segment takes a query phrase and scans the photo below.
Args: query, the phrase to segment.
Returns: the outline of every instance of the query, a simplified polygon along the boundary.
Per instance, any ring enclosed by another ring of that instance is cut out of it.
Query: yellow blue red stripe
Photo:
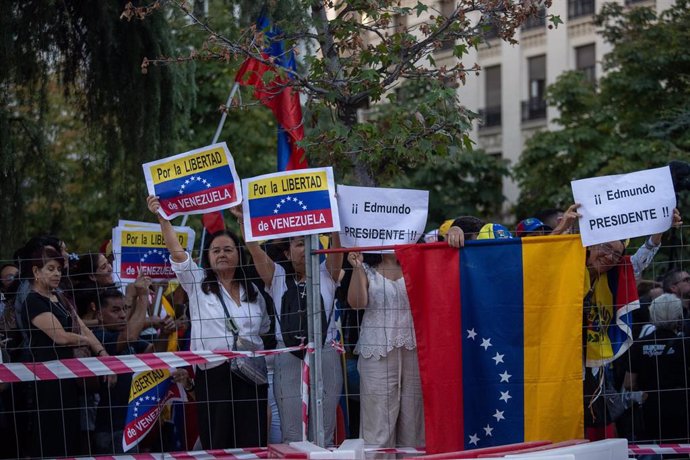
[[[438,452],[487,447],[516,442],[543,440],[557,441],[581,437],[583,432],[582,376],[582,310],[584,251],[577,236],[553,236],[510,240],[469,242],[459,251],[444,245],[414,245],[396,251],[405,275],[417,336],[425,413],[427,452]]]

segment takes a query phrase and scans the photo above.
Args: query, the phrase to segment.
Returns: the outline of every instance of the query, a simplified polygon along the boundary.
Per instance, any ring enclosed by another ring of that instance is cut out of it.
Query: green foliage
[[[409,169],[406,174],[398,176],[390,185],[396,187],[429,190],[429,215],[426,228],[436,228],[447,219],[465,215],[472,215],[490,220],[499,215],[504,198],[502,194],[502,178],[508,174],[508,168],[505,162],[478,150],[474,150],[446,157],[434,157],[416,169]]]
[[[497,28],[499,36],[511,42],[514,33],[529,16],[538,12],[540,7],[530,2],[477,2],[470,0],[454,1],[452,10],[438,11],[438,5],[419,3],[406,6],[395,0],[357,1],[349,2],[271,2],[262,5],[273,23],[284,32],[275,40],[282,40],[287,48],[301,50],[300,65],[291,83],[307,96],[305,123],[306,136],[303,142],[311,165],[334,165],[342,176],[355,178],[362,186],[384,182],[403,168],[421,165],[434,155],[447,155],[456,150],[465,150],[470,143],[467,135],[470,118],[456,99],[447,96],[454,92],[452,86],[463,83],[466,73],[477,69],[466,69],[459,59],[445,60],[446,64],[437,66],[434,54],[450,43],[452,56],[462,58],[482,41],[484,27],[490,24]],[[248,24],[236,34],[219,32],[213,24],[213,15],[205,22],[191,14],[190,19],[209,35],[206,47],[198,50],[197,60],[237,58],[238,63],[249,57],[271,64],[259,51],[270,43],[267,36]],[[432,89],[414,106],[389,100],[404,81],[418,81]],[[370,106],[378,106],[363,119],[358,110]],[[269,81],[272,75],[266,74],[264,80]],[[184,10],[185,5],[172,1]],[[449,120],[444,116],[453,113]]]
[[[430,191],[428,227],[433,229],[448,218],[464,215],[473,215],[489,218],[499,215],[504,198],[502,194],[502,180],[508,173],[507,163],[479,150],[473,150],[467,135],[470,119],[475,115],[456,110],[456,92],[436,81],[409,81],[387,97],[389,102],[378,106],[366,123],[360,123],[349,129],[338,122],[337,118],[332,114],[318,118],[322,133],[330,129],[343,137],[343,141],[333,146],[336,151],[329,160],[345,162],[351,152],[344,152],[342,146],[356,144],[357,140],[347,139],[348,135],[368,143],[359,147],[368,154],[360,159],[360,163],[366,165],[368,174],[375,178],[377,185]],[[403,137],[410,124],[423,124],[427,131],[427,135],[416,137]],[[340,182],[357,183],[357,176],[342,174],[343,169],[336,167]],[[385,143],[390,137],[395,141]],[[325,119],[331,125],[328,129]]]
[[[252,97],[250,88],[241,88],[242,104],[223,107],[239,64],[247,57],[261,58],[266,36],[254,28],[254,21],[263,7],[285,34],[278,38],[301,52],[299,69],[291,81],[307,98],[304,108],[306,137],[303,142],[310,165],[334,165],[342,182],[432,188],[432,220],[463,213],[489,215],[501,205],[499,178],[506,168],[481,152],[474,152],[467,133],[473,116],[460,106],[452,86],[463,83],[467,71],[457,58],[447,65],[435,66],[435,54],[450,41],[452,55],[460,59],[481,42],[486,23],[495,25],[501,37],[512,42],[513,33],[537,7],[528,2],[493,2],[457,1],[453,11],[443,13],[421,2],[408,7],[391,0],[357,0],[339,4],[277,0],[267,4],[234,0],[210,0],[207,18],[199,2],[169,1],[178,8],[159,9],[159,2],[148,3],[29,0],[22,2],[0,0],[0,38],[0,192],[3,213],[0,223],[0,256],[6,256],[30,236],[45,232],[59,234],[76,250],[92,250],[106,238],[117,219],[149,219],[142,200],[146,192],[140,163],[210,144],[222,110],[229,116],[220,138],[228,143],[241,176],[247,177],[275,170],[275,121],[272,114]],[[679,133],[687,119],[670,117],[654,131]],[[366,120],[357,111],[372,104]],[[495,185],[473,192],[477,183]],[[447,187],[454,187],[454,193],[440,196]],[[326,6],[334,9],[335,15],[326,13]]]
[[[605,4],[597,20],[604,35],[615,48],[604,60],[605,74],[594,87],[577,72],[564,73],[548,90],[547,102],[559,109],[561,130],[537,133],[528,142],[515,172],[521,189],[517,215],[529,215],[542,208],[565,207],[572,201],[569,180],[628,172],[661,166],[673,159],[690,161],[690,133],[687,129],[690,118],[690,55],[686,49],[690,37],[690,8],[687,0],[682,0],[658,16],[651,8],[633,8],[626,11],[618,4]]]
[[[0,194],[4,211],[0,224],[1,252],[5,257],[30,236],[45,232],[57,233],[68,241],[78,242],[76,249],[94,248],[103,240],[118,217],[140,218],[145,188],[140,164],[162,155],[175,152],[177,140],[188,123],[194,87],[191,79],[193,66],[148,69],[148,75],[142,75],[141,62],[147,54],[172,55],[178,51],[172,45],[168,23],[162,16],[143,23],[119,19],[125,2],[96,2],[32,0],[23,2],[0,0],[2,33],[0,90]]]

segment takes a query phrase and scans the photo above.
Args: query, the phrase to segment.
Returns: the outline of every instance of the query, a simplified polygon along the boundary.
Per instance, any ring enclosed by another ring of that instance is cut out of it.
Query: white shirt
[[[368,301],[363,318],[358,342],[353,352],[365,358],[379,359],[395,348],[404,347],[409,350],[416,349],[416,342],[412,317],[404,277],[394,281],[385,277],[365,263],[364,268],[368,282]]]
[[[655,246],[652,241],[650,236],[641,247],[636,252],[631,258],[631,263],[633,267],[635,279],[639,280],[643,271],[649,266],[662,244]]]
[[[323,304],[325,309],[326,321],[330,316],[330,321],[325,340],[326,345],[336,338],[335,312],[333,312],[335,296],[335,292],[339,284],[334,281],[329,272],[324,261],[320,265],[320,292],[323,299]],[[275,334],[280,346],[284,346],[280,325],[281,304],[283,295],[287,290],[286,277],[285,269],[280,264],[274,264],[274,273],[271,281],[271,285],[266,287],[266,291],[270,294],[274,302],[276,314]]]
[[[208,350],[232,350],[234,338],[232,332],[226,328],[226,316],[221,301],[214,293],[204,293],[201,286],[205,276],[204,270],[194,263],[187,252],[185,261],[177,263],[171,260],[171,265],[181,285],[188,295],[189,299],[189,313],[191,325],[191,351]],[[265,334],[270,329],[270,320],[268,316],[264,299],[259,292],[254,302],[242,301],[236,303],[221,284],[221,292],[229,313],[233,318],[239,330],[238,337],[254,346],[256,350],[263,350],[263,342],[259,334]],[[245,298],[245,288],[240,284],[240,299]],[[220,364],[199,366],[203,369],[209,369]]]

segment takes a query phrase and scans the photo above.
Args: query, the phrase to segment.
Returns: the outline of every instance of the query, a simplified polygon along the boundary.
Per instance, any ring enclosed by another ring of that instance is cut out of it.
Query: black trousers
[[[34,457],[47,457],[72,456],[80,454],[80,410],[78,397],[79,391],[76,379],[67,379],[65,380],[39,381],[29,386],[29,396],[33,398],[30,404],[33,442],[29,447],[29,456]]]
[[[268,385],[256,385],[249,383],[232,373],[229,362],[207,370],[199,369],[196,375],[196,392],[198,408],[198,427],[202,445],[205,450],[225,448],[258,447],[267,445],[267,407]]]

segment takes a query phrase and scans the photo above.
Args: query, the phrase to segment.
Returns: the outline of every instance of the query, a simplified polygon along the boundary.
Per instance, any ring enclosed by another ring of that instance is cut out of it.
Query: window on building
[[[501,126],[501,66],[497,65],[484,68],[485,94],[485,103],[484,107],[480,112],[482,120],[482,128],[497,126]]]
[[[541,7],[536,13],[528,17],[525,21],[521,27],[521,30],[530,30],[539,28],[543,28],[546,24],[546,15],[547,15],[545,7]]]
[[[582,72],[587,80],[592,83],[596,83],[596,67],[595,44],[591,44],[589,45],[581,46],[575,48],[576,65],[576,69]]]
[[[451,17],[455,9],[455,0],[441,0],[440,7],[440,11],[441,15],[445,18]],[[455,44],[455,39],[447,39],[442,41],[441,50],[448,50],[453,48]]]
[[[528,93],[528,101],[523,101],[522,108],[522,120],[528,120],[541,119],[546,117],[546,104],[545,100],[546,78],[546,55],[533,57],[528,59],[528,80],[529,84]]]
[[[406,32],[407,28],[407,15],[399,14],[393,14],[393,23],[394,33],[402,33]]]
[[[568,18],[571,19],[589,15],[593,15],[595,11],[595,0],[568,0]]]

